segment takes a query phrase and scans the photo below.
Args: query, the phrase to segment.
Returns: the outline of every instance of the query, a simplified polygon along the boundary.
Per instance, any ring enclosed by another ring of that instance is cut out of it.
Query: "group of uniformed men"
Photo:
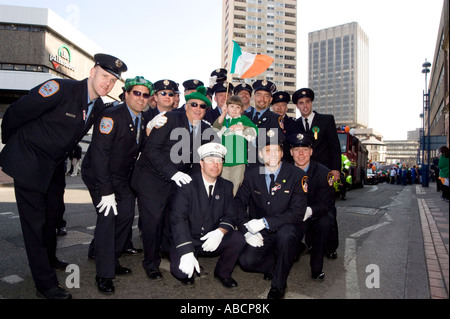
[[[200,273],[198,256],[220,256],[213,275],[226,287],[231,288],[238,285],[231,275],[236,263],[244,270],[262,272],[265,280],[272,280],[268,299],[284,298],[290,268],[305,246],[310,248],[312,278],[324,280],[323,257],[336,258],[337,240],[336,208],[334,204],[333,179],[339,179],[341,154],[333,116],[312,112],[313,91],[306,88],[295,92],[291,99],[303,115],[297,120],[286,115],[290,95],[286,92],[276,92],[276,85],[269,81],[257,80],[251,86],[244,83],[234,86],[228,82],[225,68],[211,72],[212,85],[207,89],[200,80],[184,81],[186,104],[173,110],[178,87],[174,81],[166,79],[153,83],[141,76],[127,79],[123,88],[122,103],[107,108],[99,97],[108,94],[127,67],[120,59],[106,54],[95,54],[95,64],[88,78],[82,81],[54,79],[37,86],[7,109],[2,122],[2,140],[6,144],[0,155],[0,165],[5,173],[13,177],[16,197],[29,264],[39,297],[53,299],[71,298],[71,294],[59,284],[54,269],[62,269],[68,264],[56,258],[55,205],[60,202],[62,166],[68,154],[94,125],[92,140],[82,164],[82,177],[88,189],[97,212],[97,221],[91,249],[96,263],[96,284],[100,292],[111,293],[115,290],[113,280],[115,276],[131,273],[130,269],[121,265],[118,260],[129,239],[137,200],[139,215],[139,225],[144,251],[143,266],[148,277],[154,280],[163,278],[159,268],[163,252],[169,256],[172,274],[184,284],[194,284],[195,273]],[[259,137],[248,151],[258,155],[249,160],[242,183],[234,197],[232,183],[220,177],[227,150],[211,125],[221,114],[222,108],[232,93],[242,98],[245,114],[258,126]],[[212,109],[212,98],[218,104]]]

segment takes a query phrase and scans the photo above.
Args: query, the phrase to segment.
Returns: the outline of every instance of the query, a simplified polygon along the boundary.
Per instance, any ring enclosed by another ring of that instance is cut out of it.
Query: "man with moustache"
[[[131,273],[130,269],[120,265],[119,258],[129,240],[130,230],[134,220],[136,199],[130,185],[130,180],[133,168],[145,136],[146,119],[142,116],[142,112],[146,106],[153,91],[153,84],[141,76],[126,79],[124,88],[125,92],[125,102],[104,111],[94,127],[92,139],[82,165],[82,178],[88,189],[97,212],[97,218],[94,236],[91,246],[95,246],[94,251],[96,267],[96,283],[99,291],[103,293],[111,293],[116,291],[112,281],[116,275],[123,275]]]
[[[64,176],[64,163],[69,153],[82,139],[105,107],[101,97],[108,94],[127,67],[120,59],[107,54],[96,54],[94,57],[95,63],[90,72],[89,78],[79,81],[67,79],[52,79],[30,90],[29,94],[21,98],[6,110],[2,123],[2,141],[6,144],[0,155],[0,165],[5,173],[13,177],[17,204],[21,222],[25,246],[32,275],[39,296],[48,299],[70,299],[72,294],[60,286],[54,269],[64,269],[68,264],[56,258],[56,240],[55,223],[56,219],[54,205],[60,202],[61,180]]]
[[[201,171],[198,156],[192,151],[203,144],[214,140],[220,143],[219,139],[209,124],[202,120],[207,108],[212,104],[206,96],[206,88],[202,86],[186,97],[186,112],[169,112],[165,114],[167,121],[163,126],[154,128],[150,134],[134,169],[132,180],[132,186],[137,193],[144,253],[143,267],[149,279],[159,279],[163,277],[159,267],[161,260],[160,253],[165,217],[170,209],[169,205],[177,187],[187,184],[192,180],[190,174]]]
[[[241,98],[243,103],[243,113],[248,112],[251,110],[251,99],[253,91],[253,89],[250,84],[242,83],[237,85],[234,89],[233,93]]]

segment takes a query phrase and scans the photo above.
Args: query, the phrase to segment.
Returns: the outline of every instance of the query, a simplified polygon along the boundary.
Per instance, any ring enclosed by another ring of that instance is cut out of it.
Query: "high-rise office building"
[[[243,51],[268,55],[274,58],[274,61],[267,71],[257,77],[245,80],[234,77],[232,82],[245,82],[250,84],[259,79],[266,79],[275,83],[279,91],[286,91],[292,95],[296,90],[297,28],[297,0],[223,0],[222,48],[222,62],[225,69],[230,70],[233,48],[232,39],[239,44]],[[295,116],[295,107],[291,102],[288,112],[290,116]]]
[[[348,126],[356,128],[367,128],[369,115],[369,39],[357,22],[350,23],[321,30],[310,32],[308,36],[309,52],[309,67],[308,80],[309,86],[315,93],[314,109],[320,113],[334,114],[337,126]]]

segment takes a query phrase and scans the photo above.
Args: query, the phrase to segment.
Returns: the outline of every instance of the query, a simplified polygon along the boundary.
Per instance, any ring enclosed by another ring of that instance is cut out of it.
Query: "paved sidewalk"
[[[436,191],[436,183],[430,183],[428,189],[420,185],[416,185],[416,195],[418,203],[423,235],[425,256],[428,273],[430,289],[430,295],[432,299],[449,299],[449,203],[440,199],[441,192]]]

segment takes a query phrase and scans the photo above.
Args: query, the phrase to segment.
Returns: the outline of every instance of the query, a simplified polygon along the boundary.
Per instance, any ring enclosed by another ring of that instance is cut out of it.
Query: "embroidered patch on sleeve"
[[[40,95],[45,98],[53,95],[57,92],[59,91],[59,85],[56,81],[52,80],[45,83],[40,87],[39,92]]]
[[[114,124],[114,122],[112,118],[107,117],[103,117],[100,123],[100,132],[103,134],[108,134],[112,131]]]
[[[307,182],[308,178],[309,177],[305,176],[302,179],[302,187],[304,192],[307,193],[308,191],[308,186]]]

